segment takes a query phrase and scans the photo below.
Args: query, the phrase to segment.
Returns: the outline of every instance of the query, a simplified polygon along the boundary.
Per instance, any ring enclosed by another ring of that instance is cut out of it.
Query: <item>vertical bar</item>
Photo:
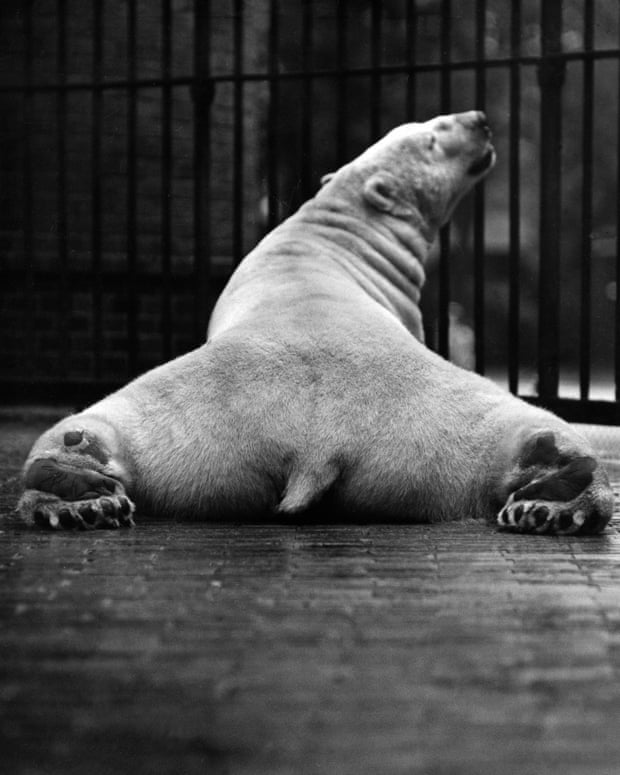
[[[485,247],[484,243],[485,221],[485,208],[484,183],[480,183],[476,187],[474,194],[474,212],[473,235],[474,265],[474,321],[475,343],[475,370],[482,375],[485,370]],[[485,110],[486,104],[486,73],[483,65],[485,57],[486,19],[486,0],[477,0],[475,25],[476,29],[476,72],[475,79],[476,105],[478,109]]]
[[[590,386],[591,344],[591,272],[592,250],[591,244],[592,224],[593,141],[594,85],[594,64],[592,59],[586,55],[583,65],[582,136],[582,186],[581,283],[580,350],[579,373],[580,395],[581,400],[588,400]],[[592,52],[594,29],[594,7],[593,0],[584,0],[584,49],[586,53]]]
[[[541,29],[542,57],[539,69],[539,82],[541,91],[540,140],[540,242],[538,362],[538,376],[539,394],[542,399],[558,396],[559,378],[559,281],[561,217],[561,154],[562,120],[562,87],[564,79],[564,63],[557,55],[561,53],[562,12],[562,0],[543,0],[541,10]]]
[[[24,94],[24,132],[23,183],[24,199],[23,203],[24,247],[26,278],[24,293],[25,325],[25,340],[26,344],[25,361],[26,376],[31,378],[36,374],[35,363],[36,352],[35,343],[36,330],[35,325],[36,304],[35,287],[35,269],[33,247],[33,189],[32,144],[33,96],[31,91],[33,58],[32,39],[32,12],[33,0],[25,0],[24,7],[24,69],[27,89]]]
[[[59,307],[58,372],[61,378],[66,376],[68,372],[69,327],[68,320],[72,302],[70,291],[68,273],[67,198],[66,166],[67,162],[67,103],[66,80],[67,75],[66,40],[66,0],[57,0],[57,76],[58,80],[57,105],[57,162],[58,168],[57,191],[57,236],[59,279]]]
[[[127,10],[128,81],[127,144],[127,167],[128,171],[127,194],[127,330],[128,371],[129,376],[135,376],[138,370],[138,339],[137,322],[138,318],[137,265],[137,223],[136,210],[137,188],[137,144],[136,140],[137,122],[136,53],[136,0],[128,0]]]
[[[615,274],[616,295],[615,302],[615,366],[614,371],[615,393],[615,400],[620,403],[620,207],[616,209],[616,251]],[[620,148],[620,60],[619,58],[617,72],[617,114],[616,143],[618,148]],[[616,198],[620,201],[620,153],[616,153]],[[619,5],[617,22],[620,27],[620,7]]]
[[[234,0],[233,23],[233,61],[234,73],[233,77],[234,93],[233,159],[233,260],[235,265],[239,263],[243,256],[243,212],[244,208],[243,195],[243,141],[244,137],[243,126],[243,82],[242,77],[243,55],[243,0]]]
[[[172,163],[172,88],[170,83],[172,62],[172,23],[171,0],[162,0],[162,74],[163,78],[162,91],[161,180],[162,255],[161,262],[162,273],[161,306],[162,357],[166,361],[172,357],[172,268],[171,211],[172,179],[171,173]]]
[[[280,216],[279,209],[279,194],[277,156],[279,92],[278,62],[279,40],[279,0],[270,0],[270,16],[268,40],[269,52],[269,100],[267,142],[267,177],[268,199],[268,229],[272,230],[278,224]]]
[[[418,19],[415,2],[407,3],[405,24],[406,50],[408,74],[408,78],[406,98],[406,117],[409,122],[415,120],[417,91],[416,84],[416,51],[417,23]]]
[[[439,286],[438,335],[438,353],[446,358],[450,358],[449,333],[450,272],[449,270],[450,238],[449,224],[440,231]],[[452,23],[452,5],[451,0],[442,0],[440,43],[441,54],[440,95],[441,112],[445,114],[450,111],[451,103],[451,77],[448,65],[451,59]]]
[[[301,135],[301,190],[302,202],[309,198],[316,184],[312,179],[313,164],[311,119],[312,111],[312,78],[308,74],[311,67],[311,57],[313,38],[313,0],[303,0],[302,11],[302,68],[305,74],[302,89],[301,116],[302,120]]]
[[[193,206],[194,228],[194,258],[193,273],[195,293],[194,298],[194,341],[197,346],[204,341],[206,335],[209,306],[208,302],[210,278],[211,232],[210,185],[211,165],[211,133],[210,108],[214,95],[213,83],[210,77],[211,71],[211,0],[194,0],[194,88],[193,92],[194,106],[194,130],[193,151],[194,173]]]
[[[103,52],[103,0],[94,0],[93,11],[93,79],[91,145],[92,208],[91,223],[92,266],[93,282],[92,292],[93,360],[93,377],[99,382],[102,377],[102,348],[103,344],[102,323],[102,193],[101,182],[102,122],[102,94],[101,87]]]
[[[519,145],[520,137],[521,82],[519,58],[521,54],[521,27],[522,21],[521,0],[513,0],[511,8],[511,54],[510,77],[510,121],[509,136],[510,140],[509,161],[509,275],[508,360],[508,374],[509,390],[515,394],[519,391],[520,314],[520,191],[521,186]]]
[[[371,40],[371,68],[372,72],[371,81],[370,109],[371,111],[371,142],[377,140],[381,130],[381,114],[382,80],[380,71],[381,63],[382,21],[382,4],[380,0],[372,0],[371,5],[371,24],[370,28]]]
[[[347,114],[348,110],[346,69],[348,57],[347,39],[346,35],[347,27],[347,0],[339,0],[337,10],[337,55],[338,83],[338,108],[337,131],[337,162],[338,166],[344,163],[346,151],[347,133]]]

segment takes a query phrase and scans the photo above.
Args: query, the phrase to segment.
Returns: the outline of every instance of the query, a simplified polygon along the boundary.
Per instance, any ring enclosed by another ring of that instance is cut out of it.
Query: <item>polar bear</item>
[[[481,376],[459,369],[425,347],[419,302],[429,247],[461,197],[493,167],[495,154],[484,114],[474,111],[398,126],[354,160],[326,178],[317,195],[262,240],[235,271],[214,308],[205,345],[151,371],[77,415],[66,418],[39,438],[26,461],[19,512],[39,525],[54,528],[130,527],[136,513],[216,520],[306,517],[313,514],[325,519],[432,521],[476,517],[495,520],[506,529],[539,533],[599,533],[611,518],[613,499],[607,478],[587,441],[564,421],[507,393]]]

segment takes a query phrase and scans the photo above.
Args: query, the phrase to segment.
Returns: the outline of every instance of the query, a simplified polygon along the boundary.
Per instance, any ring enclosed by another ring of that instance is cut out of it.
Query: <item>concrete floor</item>
[[[0,772],[15,775],[242,773],[246,775],[561,775],[618,775],[620,768],[620,523],[617,519],[602,537],[550,538],[503,534],[475,522],[429,526],[220,525],[142,521],[134,531],[92,534],[39,532],[21,525],[11,513],[18,487],[18,471],[30,443],[48,421],[2,420],[0,431]]]

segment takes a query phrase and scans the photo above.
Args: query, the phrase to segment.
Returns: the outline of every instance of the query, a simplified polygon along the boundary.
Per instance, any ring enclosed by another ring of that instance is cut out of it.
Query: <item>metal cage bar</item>
[[[278,163],[276,156],[278,145],[278,116],[280,97],[279,80],[278,76],[279,72],[278,56],[280,32],[279,25],[279,0],[270,0],[269,27],[268,36],[269,58],[268,64],[269,80],[269,102],[267,124],[267,146],[266,150],[267,164],[267,190],[268,212],[267,224],[270,231],[278,224],[280,211],[279,198]]]
[[[25,272],[23,289],[24,309],[31,309],[31,314],[24,315],[25,325],[25,361],[27,365],[27,377],[32,378],[36,374],[35,363],[36,352],[35,343],[35,316],[37,312],[35,303],[34,292],[36,274],[33,238],[33,173],[32,152],[33,92],[26,92],[23,96],[23,117],[24,145],[22,170],[24,190],[22,216],[23,217]],[[32,80],[33,55],[32,34],[32,22],[33,0],[25,0],[24,7],[24,67],[26,83],[30,84]]]
[[[309,75],[302,81],[301,106],[301,128],[300,137],[301,159],[300,170],[301,194],[303,199],[309,198],[313,188],[312,172],[313,166],[312,131],[311,121],[313,100],[313,79]],[[311,72],[311,67],[313,43],[313,0],[303,0],[301,26],[301,56],[302,68],[307,72]]]
[[[92,96],[91,155],[92,194],[91,199],[91,232],[92,268],[93,282],[92,287],[93,379],[102,380],[103,316],[102,283],[102,163],[103,91],[94,90]],[[93,60],[92,71],[93,83],[100,84],[102,77],[103,53],[103,0],[93,0]]]
[[[126,304],[127,314],[127,354],[129,375],[134,375],[138,369],[138,277],[137,208],[137,87],[136,83],[137,67],[137,17],[136,4],[130,1],[127,5],[127,67],[128,77],[127,102],[127,228],[126,236],[127,264]]]
[[[518,63],[514,61],[510,68],[510,104],[509,141],[509,271],[508,348],[508,386],[510,391],[516,394],[519,389],[520,343],[520,328],[521,236],[520,232],[521,218],[521,205],[520,192],[521,182],[519,141],[521,130],[521,77]],[[516,60],[520,54],[522,17],[521,0],[513,0],[511,7],[511,31],[510,36],[511,56]]]
[[[381,106],[383,87],[381,69],[381,51],[383,22],[382,5],[381,0],[372,0],[371,5],[370,33],[371,37],[370,46],[371,75],[370,92],[370,141],[373,142],[377,140],[381,131]]]
[[[309,74],[301,83],[301,110],[300,149],[301,153],[300,166],[300,178],[301,196],[304,200],[311,195],[313,188],[312,172],[313,168],[312,128],[311,121],[313,101],[313,79]],[[303,0],[301,24],[301,55],[302,69],[309,73],[311,68],[313,45],[313,28],[314,24],[312,0]]]
[[[485,373],[485,322],[486,316],[485,301],[485,208],[484,183],[476,187],[474,194],[473,251],[474,255],[474,323],[475,345],[475,368],[478,373]],[[483,63],[485,55],[486,19],[487,5],[486,0],[476,0],[475,24],[476,34],[476,59]],[[480,65],[475,72],[475,82],[476,104],[477,109],[486,110],[486,70]]]
[[[131,84],[137,88],[160,88],[164,82],[162,78],[146,77],[133,80],[114,78],[106,79],[97,87],[89,80],[75,80],[65,84],[40,82],[0,85],[0,93],[45,93],[90,91],[96,88],[103,90],[126,90]],[[278,81],[281,82],[302,80],[308,77],[315,79],[332,79],[338,76],[338,68],[323,67],[306,71],[297,69],[275,72],[247,72],[242,75],[245,83]],[[546,55],[544,59],[546,63],[557,62],[566,64],[572,62],[618,60],[618,48],[597,49],[590,52],[576,51],[559,52]],[[460,59],[451,61],[436,63],[416,63],[416,73],[466,72],[474,70],[481,64],[474,59]],[[346,76],[352,78],[367,77],[377,74],[382,76],[403,75],[409,73],[409,66],[401,64],[395,65],[382,64],[377,68],[369,67],[353,67],[347,70]],[[511,57],[490,57],[485,60],[483,65],[486,70],[507,69],[515,62]],[[533,54],[519,56],[516,63],[524,67],[531,66],[536,67],[541,64],[542,56]],[[170,86],[194,86],[195,76],[189,76],[174,76],[169,79]],[[211,76],[214,84],[234,82],[235,76],[229,73],[222,73]]]
[[[61,89],[56,96],[57,183],[57,222],[58,284],[58,356],[57,365],[60,375],[68,372],[69,314],[71,304],[70,289],[68,278],[68,223],[67,200],[67,92]],[[57,0],[57,78],[59,83],[65,83],[67,68],[66,0]]]
[[[205,300],[208,294],[211,271],[211,214],[209,185],[211,166],[211,131],[210,110],[215,91],[214,83],[211,72],[211,0],[202,0],[194,5],[193,78],[192,84],[193,110],[193,166],[194,170],[193,193],[193,257],[192,278],[194,291],[193,296],[193,336],[195,345],[201,344],[205,337],[207,328],[207,318]]]
[[[406,116],[409,121],[415,120],[417,88],[416,79],[416,50],[417,28],[418,17],[415,3],[407,3],[405,26],[407,66],[407,73],[406,110]]]
[[[561,92],[564,79],[564,61],[555,55],[561,52],[562,4],[551,0],[544,0],[541,7],[541,30],[542,58],[539,68],[539,80],[541,92],[540,129],[540,211],[539,230],[540,234],[539,293],[539,320],[538,343],[538,387],[541,400],[557,399],[559,382],[559,287],[561,216],[561,185],[562,173],[561,158],[562,112]]]
[[[161,94],[162,109],[161,132],[161,276],[162,280],[161,291],[161,321],[160,325],[162,344],[162,359],[169,360],[172,356],[172,297],[171,288],[172,266],[172,234],[171,211],[173,150],[172,145],[172,87],[170,82],[172,63],[172,15],[171,0],[162,0],[162,72],[164,81]]]
[[[339,72],[338,83],[338,108],[337,139],[336,144],[338,164],[343,162],[346,154],[347,136],[346,118],[348,107],[348,99],[347,80],[345,76],[348,57],[347,34],[347,0],[339,0],[337,10],[337,64]]]
[[[615,326],[614,336],[615,346],[614,350],[615,354],[614,370],[615,386],[615,398],[616,402],[620,402],[620,206],[616,211],[615,227],[616,235],[615,288],[615,318],[614,322]],[[617,116],[616,139],[618,149],[616,163],[616,195],[618,200],[620,200],[620,57],[619,55],[617,66]],[[620,26],[620,5],[618,11],[618,22]]]
[[[593,161],[594,69],[593,60],[585,60],[583,64],[582,129],[582,185],[581,208],[582,225],[581,246],[581,304],[579,375],[580,397],[583,401],[589,398],[591,374],[591,310],[592,234],[593,212],[592,203]],[[584,47],[586,51],[592,50],[594,31],[594,7],[593,0],[584,0]]]
[[[244,203],[243,198],[244,176],[243,160],[244,156],[244,86],[242,77],[243,59],[243,39],[244,9],[243,0],[234,0],[233,17],[233,65],[235,77],[233,99],[233,196],[232,207],[233,229],[232,242],[233,264],[237,265],[243,258],[243,247],[244,241],[242,212]]]
[[[450,225],[441,228],[439,239],[440,248],[439,267],[439,283],[437,347],[439,353],[446,358],[450,358],[450,328],[449,309],[451,289],[450,264]],[[440,71],[440,109],[442,113],[449,113],[452,100],[451,73],[447,65],[451,58],[452,32],[452,0],[442,0],[441,7],[440,47],[441,63],[444,67]]]

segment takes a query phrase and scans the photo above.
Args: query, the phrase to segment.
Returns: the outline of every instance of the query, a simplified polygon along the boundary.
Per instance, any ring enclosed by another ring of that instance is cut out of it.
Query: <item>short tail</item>
[[[334,484],[341,474],[340,467],[334,462],[330,462],[318,470],[305,468],[292,471],[289,478],[281,500],[276,509],[277,513],[292,515],[298,514],[307,510],[321,500]]]

